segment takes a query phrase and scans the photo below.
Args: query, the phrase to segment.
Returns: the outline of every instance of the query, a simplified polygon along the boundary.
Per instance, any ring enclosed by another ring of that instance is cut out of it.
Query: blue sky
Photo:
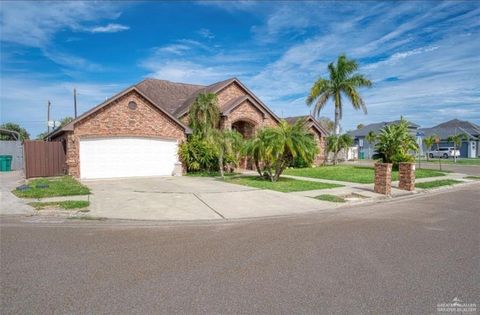
[[[179,82],[209,84],[234,76],[238,77],[280,116],[306,114],[311,110],[305,104],[305,98],[313,82],[320,76],[326,75],[326,65],[342,53],[359,61],[361,71],[374,81],[374,88],[361,91],[368,108],[368,115],[353,110],[349,104],[345,104],[342,127],[347,130],[359,124],[398,119],[401,115],[423,126],[430,126],[452,118],[467,119],[480,124],[480,3],[475,1],[431,1],[377,2],[373,1],[301,2],[246,1],[232,2],[210,1],[190,2],[80,2],[0,2],[1,78],[0,86],[1,122],[13,121],[25,126],[33,137],[46,129],[46,100],[52,101],[52,116],[56,119],[73,115],[72,89],[77,87],[80,114],[120,90],[147,77],[151,77]],[[333,111],[330,103],[321,115],[333,118]]]

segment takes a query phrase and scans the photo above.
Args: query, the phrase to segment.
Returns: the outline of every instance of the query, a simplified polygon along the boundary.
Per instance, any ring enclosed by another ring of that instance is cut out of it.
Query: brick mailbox
[[[390,195],[391,193],[391,184],[392,164],[390,163],[376,163],[375,166],[375,176],[374,191],[377,193],[386,195]]]
[[[399,163],[399,189],[410,191],[413,191],[415,188],[415,164],[413,163]]]

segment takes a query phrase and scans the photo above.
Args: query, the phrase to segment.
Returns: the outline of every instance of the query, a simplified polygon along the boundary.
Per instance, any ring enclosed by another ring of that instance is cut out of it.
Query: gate
[[[64,175],[66,172],[66,160],[64,147],[60,141],[49,142],[41,141],[24,141],[24,150],[25,172],[26,178],[39,177],[44,177]]]

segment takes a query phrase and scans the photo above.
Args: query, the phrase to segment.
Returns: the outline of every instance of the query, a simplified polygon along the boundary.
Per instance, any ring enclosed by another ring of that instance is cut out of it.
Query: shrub
[[[188,171],[212,171],[218,169],[218,152],[215,146],[203,139],[194,135],[190,136],[188,140],[180,145],[179,150],[179,156],[182,161],[185,165]]]
[[[414,162],[414,153],[418,151],[418,145],[413,136],[409,133],[408,122],[402,118],[398,124],[387,125],[382,129],[377,137],[377,142],[375,145],[376,152],[373,157],[375,159],[381,159],[383,163],[393,163],[393,168],[398,170],[398,163],[403,162]]]

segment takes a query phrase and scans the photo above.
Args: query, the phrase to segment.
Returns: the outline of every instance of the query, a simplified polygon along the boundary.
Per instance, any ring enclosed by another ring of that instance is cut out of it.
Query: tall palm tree
[[[216,94],[212,93],[200,93],[195,100],[191,107],[189,111],[189,124],[195,134],[202,138],[207,136],[208,132],[214,128],[218,127],[220,119],[220,113],[218,105],[218,100]]]
[[[311,106],[315,101],[315,107],[312,114],[317,117],[328,101],[333,98],[335,107],[335,128],[334,132],[337,136],[340,132],[340,122],[343,110],[342,105],[342,98],[345,97],[350,100],[351,103],[356,110],[361,109],[367,114],[367,109],[364,101],[360,95],[357,89],[361,87],[371,87],[373,83],[363,75],[356,72],[358,68],[358,63],[354,60],[349,59],[343,54],[337,58],[336,64],[332,62],[328,65],[329,79],[322,78],[318,79],[313,85],[306,101],[307,105]]]

